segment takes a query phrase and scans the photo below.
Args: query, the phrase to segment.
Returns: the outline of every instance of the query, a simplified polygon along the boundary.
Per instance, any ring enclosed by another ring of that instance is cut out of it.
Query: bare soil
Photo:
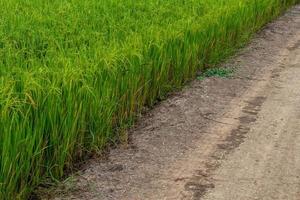
[[[179,92],[162,102],[142,117],[130,132],[130,141],[128,145],[122,145],[110,151],[107,159],[94,159],[87,162],[82,170],[70,178],[52,192],[42,194],[42,199],[123,200],[167,200],[171,199],[240,200],[264,199],[293,200],[300,200],[300,6],[296,6],[277,20],[269,24],[259,33],[254,38],[249,45],[223,66],[236,68],[233,78],[208,78],[202,81],[196,80]]]

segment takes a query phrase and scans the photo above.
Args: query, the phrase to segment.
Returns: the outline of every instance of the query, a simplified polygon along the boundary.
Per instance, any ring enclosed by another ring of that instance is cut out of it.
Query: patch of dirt
[[[223,65],[229,67],[234,67],[236,71],[233,77],[227,79],[211,77],[202,81],[196,80],[179,92],[162,102],[142,117],[130,132],[130,142],[127,147],[120,147],[110,151],[107,159],[94,159],[89,161],[82,170],[73,176],[60,187],[54,189],[50,196],[48,191],[40,192],[42,199],[124,200],[165,199],[199,199],[205,196],[208,191],[213,191],[217,189],[214,174],[221,167],[224,160],[240,148],[241,144],[246,142],[254,124],[258,122],[261,110],[270,97],[270,93],[280,92],[284,86],[280,84],[272,85],[273,80],[279,80],[287,63],[297,69],[299,62],[292,63],[289,58],[290,52],[294,52],[299,48],[300,22],[300,6],[296,6],[279,19],[270,24],[254,38],[250,44],[231,60]],[[270,85],[275,89],[269,91]]]
[[[222,160],[218,168],[210,174],[210,181],[215,185],[214,189],[208,188],[207,192],[203,197],[204,200],[227,200],[231,199],[248,200],[280,200],[284,199],[291,200],[300,200],[300,136],[299,132],[300,128],[300,81],[299,77],[300,71],[300,45],[298,48],[287,48],[283,50],[287,56],[282,60],[284,64],[272,71],[272,75],[277,72],[279,76],[270,80],[266,86],[264,94],[266,98],[260,99],[258,103],[250,104],[253,109],[259,111],[253,121],[249,124],[247,119],[244,126],[248,127],[247,134],[243,135],[243,143],[238,145],[236,149],[226,156],[226,159]],[[229,137],[230,143],[236,140]],[[300,39],[300,30],[296,38]],[[238,135],[238,143],[241,142]],[[220,149],[215,152],[221,152]]]

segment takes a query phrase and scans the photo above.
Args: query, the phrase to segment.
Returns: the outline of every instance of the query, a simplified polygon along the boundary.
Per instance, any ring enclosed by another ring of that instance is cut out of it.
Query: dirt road
[[[209,78],[202,81],[194,81],[182,91],[173,95],[142,117],[137,124],[130,132],[130,143],[126,146],[122,146],[111,150],[106,160],[96,159],[88,161],[80,172],[60,187],[54,190],[54,196],[50,197],[44,194],[44,199],[137,200],[201,199],[206,200],[300,200],[300,6],[296,6],[279,19],[270,24],[253,39],[251,43],[234,58],[223,66],[235,67],[236,71],[233,77],[228,79],[216,78]]]

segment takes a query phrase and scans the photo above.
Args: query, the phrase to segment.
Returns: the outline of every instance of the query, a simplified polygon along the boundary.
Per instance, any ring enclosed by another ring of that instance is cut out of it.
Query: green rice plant
[[[291,5],[300,2],[296,0],[125,0],[43,0],[0,0],[0,185],[0,199],[26,199],[36,186],[50,179],[61,179],[66,169],[71,169],[73,163],[88,153],[97,153],[109,142],[115,140],[117,127],[125,127],[131,123],[144,106],[150,106],[173,89],[179,87],[196,76],[197,71],[214,66],[227,57],[248,40],[252,34],[266,23],[274,18]]]

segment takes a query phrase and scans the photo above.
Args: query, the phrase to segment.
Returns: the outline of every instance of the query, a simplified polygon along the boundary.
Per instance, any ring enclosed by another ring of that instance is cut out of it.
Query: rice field
[[[0,0],[0,186],[0,199],[26,199],[36,186],[55,180],[59,180],[74,163],[88,154],[100,152],[106,144],[115,140],[123,130],[130,126],[139,112],[146,106],[151,106],[169,92],[195,78],[197,72],[214,66],[245,44],[252,34],[291,5],[299,2],[299,0],[124,0],[6,0]]]

